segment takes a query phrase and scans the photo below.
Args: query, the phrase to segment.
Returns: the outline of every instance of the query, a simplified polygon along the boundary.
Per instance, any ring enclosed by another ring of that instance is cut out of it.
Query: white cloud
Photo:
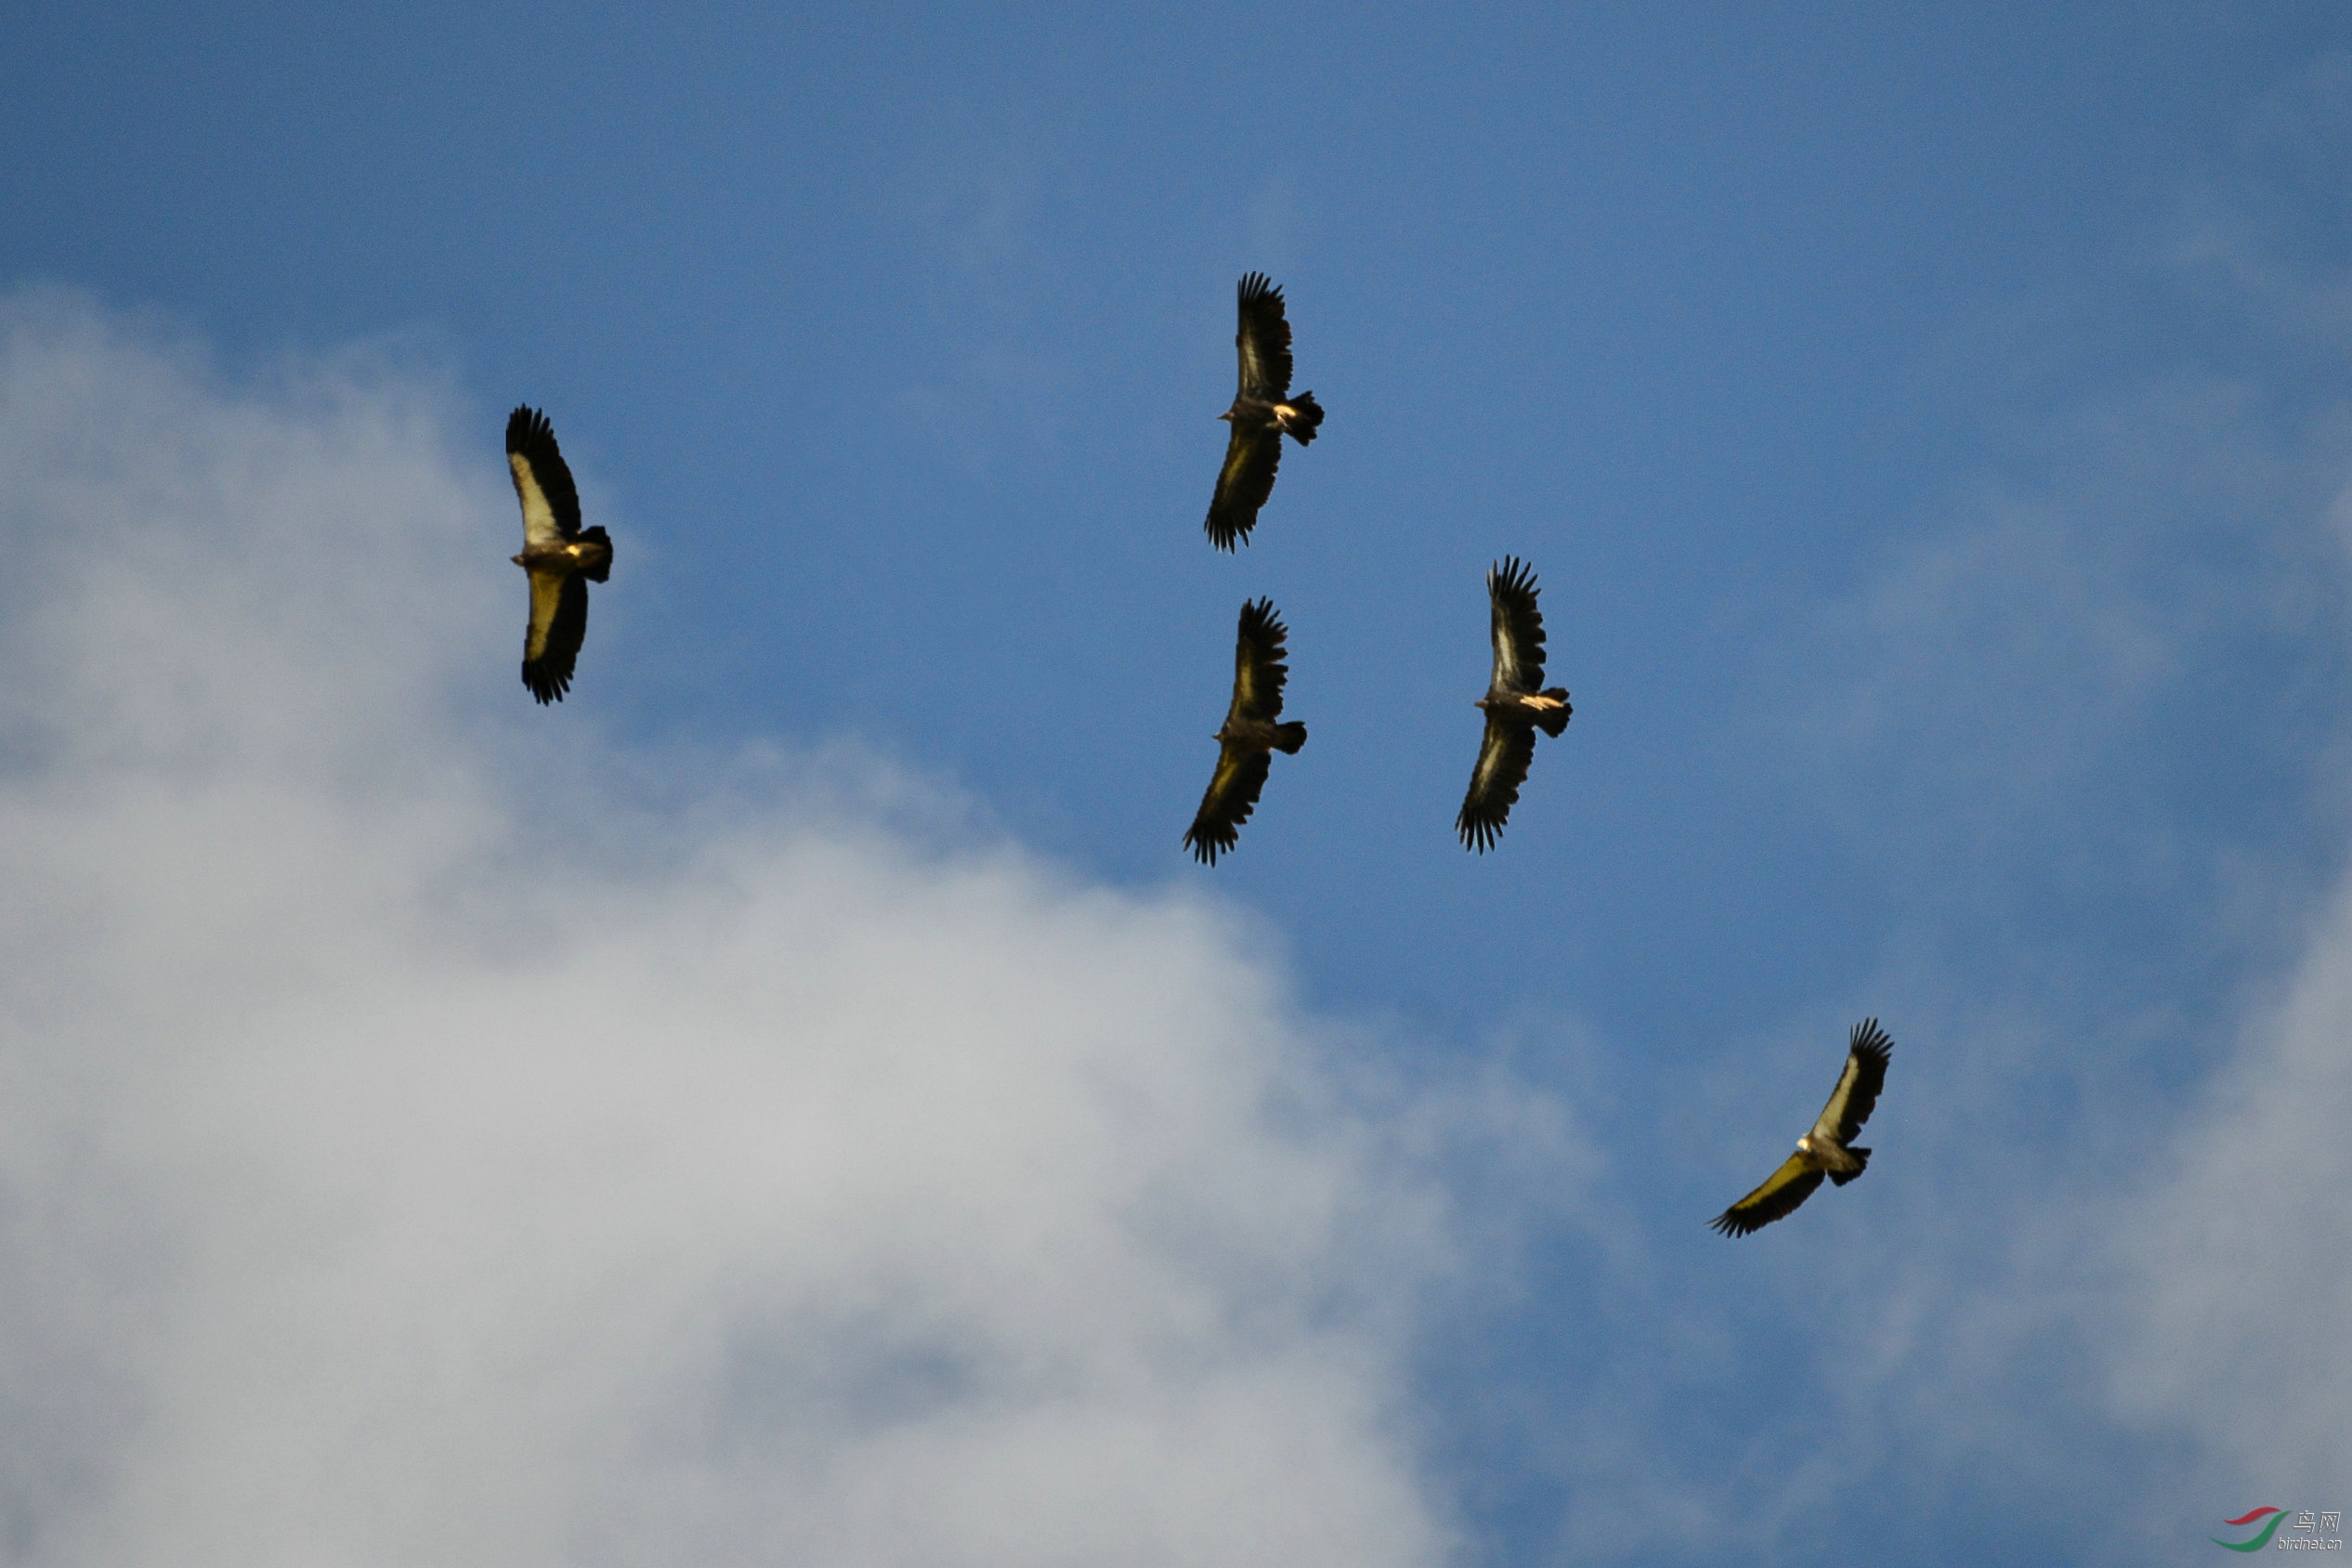
[[[2204,302],[2238,317],[2241,331],[2269,342],[2325,346],[2331,364],[2338,360],[2347,327],[2352,327],[2352,277],[2345,276],[2334,219],[2344,202],[2344,147],[2352,134],[2352,55],[2339,49],[2320,54],[2280,81],[2249,112],[2223,165],[2189,183],[2169,226],[2169,258],[2176,273],[2204,294]]]
[[[2342,1353],[2346,1324],[2352,1324],[2352,1214],[2344,1198],[2352,1178],[2352,880],[2344,881],[2313,921],[2306,947],[2276,995],[2252,1006],[2231,1055],[2176,1129],[2148,1150],[2149,1175],[2132,1196],[2133,1219],[2114,1247],[2130,1285],[2130,1330],[2109,1366],[2114,1401],[2124,1418],[2193,1433],[2202,1478],[2216,1496],[2259,1493],[2295,1507],[2342,1508],[2352,1489],[2352,1368]],[[2352,491],[2334,508],[2338,523],[2352,516]]]
[[[513,678],[522,605],[504,480],[487,439],[452,457],[432,383],[354,359],[242,390],[77,300],[42,295],[0,308],[0,1551],[22,1562],[1421,1563],[1444,1554],[1444,1509],[1418,1474],[1396,1406],[1418,1303],[1457,1265],[1421,1105],[1376,1115],[1343,1091],[1243,922],[1215,906],[1082,887],[1004,847],[939,847],[751,763],[680,807],[643,804],[660,761],[615,755],[570,711],[537,712]],[[623,653],[598,623],[581,671]]]
[[[2346,446],[2341,417],[2282,418],[2248,385],[2188,377],[2110,398],[2051,425],[2044,450],[2016,465],[2024,472],[1937,503],[1891,549],[1860,592],[1816,617],[1807,634],[1830,659],[1805,677],[1816,697],[1811,738],[1838,765],[1823,769],[1839,802],[1883,843],[1890,804],[1909,817],[1900,831],[1937,849],[2049,851],[2032,820],[2058,812],[2071,837],[2095,815],[2133,835],[2167,836],[2165,825],[2120,819],[2168,782],[2166,766],[2210,735],[2244,733],[2298,754],[2315,727],[2275,686],[2281,673],[2309,680],[2335,661],[2317,654],[2342,603],[2342,577],[2331,531],[2319,525]],[[2249,705],[2235,686],[2259,673],[2273,683],[2271,706]]]
[[[2303,908],[2300,950],[2249,995],[2215,1070],[2175,1123],[2136,1151],[2140,1173],[2113,1209],[2114,1230],[2097,1253],[2116,1274],[2123,1325],[2101,1365],[2117,1418],[2182,1443],[2198,1493],[2235,1513],[2259,1504],[2342,1510],[2352,1495],[2352,1371],[2342,1351],[2352,1302],[2352,872],[2346,869],[2343,705],[2295,702],[2298,722],[2335,742],[2314,770],[2332,842],[2326,847],[2332,887]],[[2341,386],[2341,339],[2351,293],[2331,229],[2312,217],[2340,210],[2351,59],[2328,55],[2276,92],[2243,134],[2239,178],[2197,194],[2196,225],[2182,259],[2223,274],[2223,294],[2254,327],[2297,348],[2320,348],[2328,397]],[[2352,490],[2340,491],[2307,532],[2337,554],[2316,576],[2341,596],[2352,535]],[[2325,625],[2342,659],[2342,611]]]
[[[2352,1218],[2344,1197],[2352,1182],[2352,893],[2347,888],[2317,934],[2281,1007],[2250,1024],[2241,1050],[2185,1126],[2149,1151],[2157,1175],[2137,1196],[2137,1219],[2119,1247],[2133,1273],[2132,1332],[2110,1364],[2117,1405],[2125,1415],[2193,1433],[2215,1497],[2260,1490],[2263,1501],[2336,1509],[2352,1501],[2352,1373],[2342,1348],[2352,1313]]]

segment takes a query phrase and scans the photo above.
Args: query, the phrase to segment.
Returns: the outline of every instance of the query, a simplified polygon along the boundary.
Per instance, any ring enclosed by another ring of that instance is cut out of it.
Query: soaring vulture
[[[1243,604],[1239,616],[1234,690],[1227,716],[1214,738],[1222,746],[1217,765],[1194,822],[1182,841],[1201,863],[1213,865],[1219,854],[1235,847],[1240,824],[1248,819],[1269,773],[1271,750],[1295,754],[1305,743],[1308,729],[1301,722],[1275,723],[1283,705],[1287,630],[1267,598]]]
[[[1543,689],[1545,639],[1534,572],[1515,556],[1507,556],[1498,568],[1491,568],[1486,580],[1490,595],[1493,667],[1488,695],[1473,704],[1486,712],[1482,748],[1456,828],[1463,844],[1483,854],[1496,842],[1533,761],[1535,727],[1557,738],[1573,716],[1567,689]]]
[[[1811,1130],[1797,1142],[1795,1152],[1761,1184],[1710,1222],[1712,1228],[1728,1236],[1745,1235],[1796,1210],[1820,1184],[1824,1175],[1840,1187],[1864,1171],[1872,1150],[1849,1145],[1870,1117],[1884,1084],[1892,1042],[1874,1017],[1853,1026],[1849,1038],[1849,1053],[1836,1088]]]
[[[525,549],[511,559],[529,574],[530,605],[521,676],[524,683],[542,706],[561,699],[568,687],[584,634],[588,606],[587,581],[607,582],[612,555],[609,538],[602,526],[581,530],[577,490],[548,421],[542,412],[520,405],[510,414],[505,441],[512,476],[523,514]]]
[[[1216,548],[1233,551],[1237,539],[1245,543],[1274,485],[1281,452],[1281,436],[1287,432],[1302,446],[1313,441],[1325,414],[1310,392],[1288,398],[1292,375],[1291,337],[1281,292],[1262,274],[1251,272],[1238,281],[1238,387],[1230,410],[1217,417],[1232,424],[1228,450],[1204,527]]]

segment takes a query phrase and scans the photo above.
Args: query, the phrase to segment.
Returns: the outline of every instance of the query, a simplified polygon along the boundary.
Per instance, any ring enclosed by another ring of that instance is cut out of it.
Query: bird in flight
[[[1545,638],[1534,572],[1513,555],[1488,572],[1493,666],[1488,694],[1474,704],[1486,712],[1484,730],[1479,757],[1456,827],[1464,846],[1483,853],[1496,842],[1532,763],[1536,727],[1557,738],[1573,716],[1567,689],[1543,689]]]
[[[1820,1186],[1824,1175],[1840,1187],[1864,1171],[1872,1150],[1849,1144],[1869,1117],[1884,1084],[1892,1041],[1873,1017],[1854,1026],[1849,1035],[1849,1053],[1836,1088],[1812,1129],[1797,1142],[1796,1151],[1761,1184],[1710,1222],[1711,1228],[1727,1236],[1745,1235],[1794,1211]]]
[[[1281,437],[1287,432],[1302,446],[1312,442],[1325,415],[1311,392],[1287,396],[1292,376],[1291,336],[1281,291],[1261,273],[1252,272],[1240,279],[1237,294],[1238,387],[1231,409],[1217,417],[1232,424],[1228,450],[1204,527],[1217,549],[1234,551],[1237,540],[1245,543],[1273,488],[1281,453]]]
[[[1227,716],[1215,737],[1221,747],[1217,766],[1195,818],[1183,842],[1201,863],[1213,865],[1219,854],[1235,847],[1239,826],[1249,817],[1269,773],[1271,751],[1298,753],[1308,737],[1303,723],[1276,723],[1283,705],[1287,630],[1268,598],[1243,604],[1239,617],[1233,694]]]
[[[525,548],[511,559],[529,575],[530,605],[521,677],[540,704],[560,701],[568,687],[585,632],[588,604],[587,581],[608,581],[612,552],[608,536],[602,526],[581,530],[577,489],[544,413],[520,405],[511,413],[506,432],[506,448],[514,484],[523,513]]]

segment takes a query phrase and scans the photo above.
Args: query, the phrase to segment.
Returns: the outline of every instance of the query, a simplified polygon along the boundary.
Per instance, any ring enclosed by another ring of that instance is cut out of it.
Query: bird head
[[[1218,420],[1230,423],[1234,417],[1230,409],[1215,416]]]

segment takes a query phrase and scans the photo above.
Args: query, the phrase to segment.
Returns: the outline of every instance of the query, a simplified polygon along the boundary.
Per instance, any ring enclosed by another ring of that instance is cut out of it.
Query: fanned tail
[[[1285,400],[1293,412],[1291,416],[1282,420],[1280,426],[1302,445],[1312,443],[1326,415],[1310,390]]]
[[[1301,749],[1307,738],[1307,728],[1302,722],[1291,722],[1275,725],[1274,745],[1287,754],[1295,754]]]
[[[1845,1151],[1857,1161],[1856,1169],[1849,1171],[1828,1171],[1832,1183],[1841,1187],[1858,1177],[1866,1167],[1872,1151],[1864,1147],[1850,1147]]]
[[[1562,734],[1574,712],[1568,701],[1569,694],[1566,689],[1555,687],[1546,691],[1541,695],[1559,700],[1561,705],[1559,709],[1546,712],[1536,721],[1548,736],[1557,738]]]
[[[606,558],[593,568],[583,568],[581,574],[590,581],[600,583],[608,582],[610,564],[611,545],[607,530],[600,526],[584,529],[581,535],[581,540],[603,545],[606,551]]]

